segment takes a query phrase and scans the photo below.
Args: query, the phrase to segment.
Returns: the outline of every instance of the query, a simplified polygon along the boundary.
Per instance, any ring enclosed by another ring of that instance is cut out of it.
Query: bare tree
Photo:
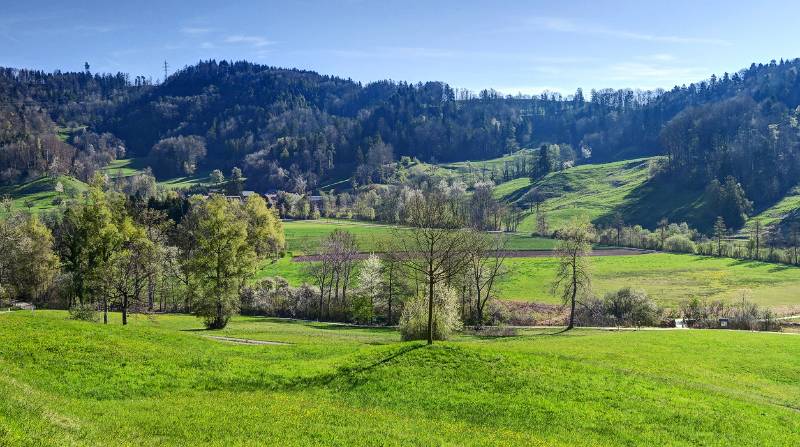
[[[437,284],[448,281],[467,265],[470,239],[467,230],[462,229],[463,222],[440,191],[434,190],[422,196],[417,196],[410,201],[408,211],[410,230],[398,230],[397,237],[401,250],[404,254],[405,267],[413,274],[418,274],[424,278],[428,290],[428,344],[433,344],[434,288]]]
[[[322,320],[327,295],[327,317],[331,318],[331,309],[334,304],[343,309],[347,303],[347,292],[357,258],[358,251],[357,242],[354,235],[348,231],[336,229],[332,232],[322,241],[318,255],[318,261],[311,264],[306,268],[306,273],[312,278],[313,282],[319,289],[318,319]]]
[[[559,240],[557,250],[559,259],[556,277],[553,283],[553,292],[560,292],[564,305],[570,305],[570,315],[567,330],[573,329],[576,304],[579,296],[587,296],[591,290],[591,278],[590,265],[588,256],[591,252],[591,245],[595,238],[595,230],[591,224],[573,220],[568,226],[558,232]]]
[[[381,259],[383,263],[383,271],[385,278],[384,283],[386,291],[385,295],[387,307],[387,314],[386,325],[392,325],[394,321],[393,309],[395,308],[396,295],[396,291],[401,284],[400,280],[401,270],[403,262],[403,258],[402,254],[394,250],[390,242],[380,240],[379,245],[381,253]]]
[[[505,248],[506,239],[499,235],[493,236],[480,232],[472,232],[471,249],[468,254],[467,274],[471,283],[470,288],[474,290],[476,318],[476,327],[482,327],[485,307],[491,297],[491,294],[496,281],[504,272],[503,265],[506,257]]]

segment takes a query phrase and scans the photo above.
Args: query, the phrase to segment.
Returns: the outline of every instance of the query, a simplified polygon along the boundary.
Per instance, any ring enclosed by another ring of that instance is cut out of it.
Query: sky
[[[206,59],[246,60],[274,66],[302,68],[365,82],[386,79],[416,82],[434,80],[473,90],[492,88],[508,94],[554,91],[570,94],[577,88],[667,88],[748,67],[753,62],[767,63],[772,59],[800,57],[799,2],[770,0],[570,1],[328,0],[272,0],[98,1],[26,1],[0,0],[0,66],[78,72],[87,61],[93,72],[121,72],[162,80],[166,59],[170,72]]]

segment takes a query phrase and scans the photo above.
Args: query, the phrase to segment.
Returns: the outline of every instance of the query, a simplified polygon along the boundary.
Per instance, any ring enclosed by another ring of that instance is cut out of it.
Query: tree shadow
[[[361,375],[380,366],[388,363],[416,350],[428,346],[423,343],[414,343],[403,347],[378,360],[363,366],[339,366],[335,371],[317,376],[308,378],[300,378],[287,384],[287,388],[295,389],[300,387],[311,386],[325,386],[329,385],[336,380],[340,380],[352,388],[367,382],[369,379]]]

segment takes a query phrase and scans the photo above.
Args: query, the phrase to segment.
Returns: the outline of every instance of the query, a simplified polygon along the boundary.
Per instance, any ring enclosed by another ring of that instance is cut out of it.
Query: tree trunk
[[[122,312],[122,323],[123,325],[127,325],[127,319],[128,303],[128,299],[127,295],[123,297]]]
[[[428,311],[428,337],[427,344],[432,346],[433,342],[433,318],[434,282],[433,273],[432,269],[429,270],[428,279],[429,286],[428,289],[429,294]]]
[[[104,298],[103,303],[103,308],[104,314],[103,316],[104,324],[107,324],[108,322],[108,303],[106,298]]]
[[[388,304],[388,315],[387,322],[390,327],[392,324],[392,318],[393,284],[393,273],[391,269],[389,273]]]
[[[576,305],[577,289],[577,257],[578,256],[574,255],[572,265],[573,272],[572,277],[572,289],[571,306],[569,322],[567,329],[568,330],[574,329],[574,317]]]

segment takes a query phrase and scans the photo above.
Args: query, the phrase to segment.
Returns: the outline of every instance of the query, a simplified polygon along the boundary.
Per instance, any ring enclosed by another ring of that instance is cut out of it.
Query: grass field
[[[82,192],[87,189],[87,185],[80,181],[68,176],[58,176],[56,177],[44,177],[28,182],[17,185],[0,187],[0,198],[7,196],[12,199],[12,208],[15,210],[29,210],[36,213],[52,210],[56,207],[55,201],[58,198],[66,199],[76,197]],[[55,191],[58,183],[61,183],[64,189],[63,193]],[[0,216],[4,215],[6,211],[0,207]]]
[[[657,253],[644,255],[595,257],[591,259],[593,270],[593,286],[596,293],[601,295],[628,286],[644,290],[661,305],[669,307],[677,305],[680,301],[694,297],[729,301],[741,299],[743,293],[752,301],[764,306],[783,309],[800,308],[800,268],[759,262],[678,254]],[[507,259],[507,265],[510,273],[500,281],[498,293],[503,299],[558,303],[559,299],[551,293],[550,287],[556,270],[556,259],[552,258]]]
[[[401,343],[395,331],[240,317],[215,335],[284,342],[289,345],[240,345],[208,339],[198,320],[187,316],[134,317],[130,326],[119,326],[118,315],[112,315],[112,325],[70,321],[62,311],[0,313],[0,446],[123,445],[152,446],[189,445],[541,445],[737,445],[782,446],[800,443],[800,336],[726,331],[637,331],[610,332],[579,330],[563,335],[545,336],[532,331],[513,338],[487,339],[464,336],[428,348],[417,342]]]
[[[677,254],[655,253],[642,255],[624,256],[603,256],[591,258],[593,274],[593,290],[599,295],[628,286],[644,290],[663,307],[674,307],[683,300],[695,297],[730,301],[742,299],[743,293],[748,299],[761,305],[781,310],[800,309],[800,268],[752,261]],[[557,258],[511,258],[506,260],[507,273],[498,281],[497,296],[503,300],[529,301],[556,304],[561,300],[552,293],[551,286],[556,270]],[[293,285],[298,285],[307,280],[302,271],[304,263],[293,262],[288,258],[284,258],[275,263],[265,264],[259,272],[258,278],[270,276],[283,276]]]
[[[381,251],[383,243],[393,237],[398,230],[395,226],[364,222],[346,220],[326,219],[298,221],[288,221],[284,222],[287,250],[295,254],[316,252],[321,241],[336,229],[350,231],[356,238],[359,250],[363,252]],[[532,237],[526,234],[515,233],[504,235],[507,239],[506,248],[516,250],[545,250],[552,249],[555,245],[555,241],[547,238]]]

